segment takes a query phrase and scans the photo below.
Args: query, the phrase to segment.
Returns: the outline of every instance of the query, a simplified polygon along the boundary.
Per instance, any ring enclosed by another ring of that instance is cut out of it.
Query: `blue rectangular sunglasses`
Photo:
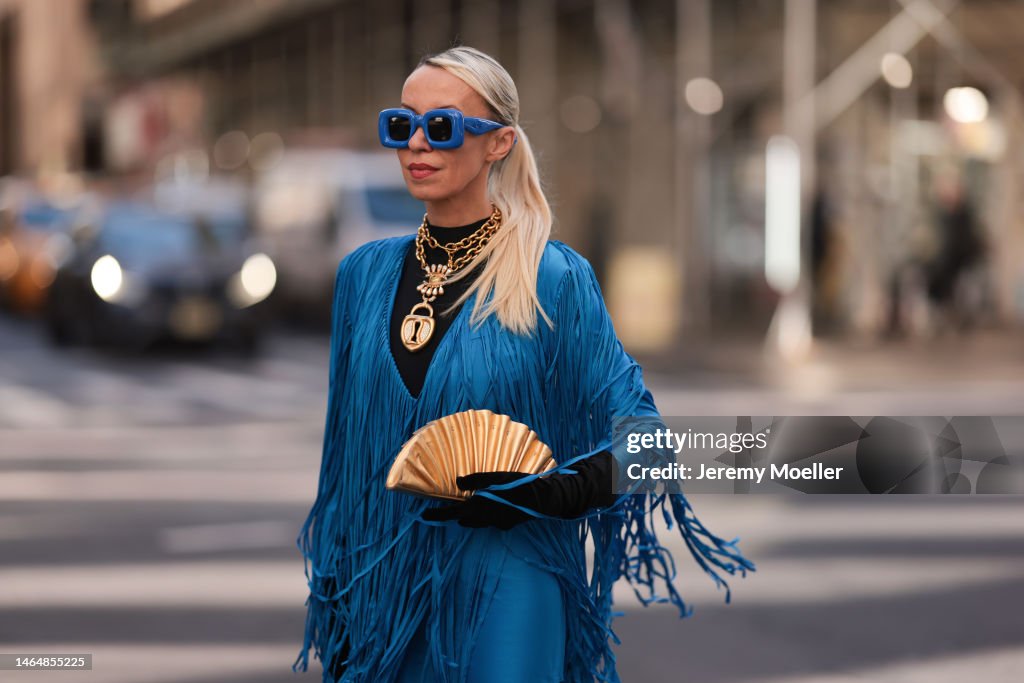
[[[405,148],[418,127],[423,127],[426,138],[431,147],[438,149],[451,149],[463,145],[466,130],[476,136],[505,126],[505,124],[481,118],[464,116],[462,112],[456,109],[433,109],[419,116],[410,110],[402,108],[389,108],[381,111],[378,120],[378,129],[381,145],[391,148]]]

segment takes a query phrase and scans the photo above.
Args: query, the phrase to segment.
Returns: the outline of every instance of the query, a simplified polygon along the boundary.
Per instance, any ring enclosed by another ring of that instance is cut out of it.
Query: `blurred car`
[[[426,208],[408,193],[398,160],[393,152],[361,152],[346,150],[292,148],[256,181],[253,196],[253,220],[256,233],[280,270],[279,298],[292,311],[304,312],[321,321],[329,316],[336,266],[346,254],[368,241],[416,232]]]
[[[212,175],[195,178],[174,178],[158,182],[140,193],[140,199],[145,203],[154,205],[159,211],[205,220],[215,230],[237,239],[255,240],[251,229],[249,213],[251,206],[249,198],[250,192],[248,185],[236,177]]]
[[[185,340],[233,342],[249,352],[257,348],[266,320],[264,303],[275,287],[276,269],[268,255],[252,249],[242,232],[201,219],[159,211],[145,204],[121,202],[106,207],[99,215],[76,226],[72,231],[73,251],[57,272],[47,310],[48,329],[55,343],[110,343],[144,347],[162,338]]]
[[[22,185],[15,189],[10,183],[4,187],[2,207],[0,211],[0,296],[5,307],[23,313],[37,313],[44,307],[48,292],[55,276],[57,262],[70,244],[68,233],[77,204],[66,200],[59,202]]]

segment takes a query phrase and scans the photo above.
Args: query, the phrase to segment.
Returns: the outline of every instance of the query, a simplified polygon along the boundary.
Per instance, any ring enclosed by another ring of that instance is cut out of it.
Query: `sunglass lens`
[[[453,126],[451,116],[435,115],[430,118],[427,123],[427,131],[431,140],[438,142],[445,142],[451,140],[453,133]]]
[[[409,139],[411,130],[411,122],[407,117],[397,116],[391,116],[388,120],[388,133],[392,140],[403,141]]]

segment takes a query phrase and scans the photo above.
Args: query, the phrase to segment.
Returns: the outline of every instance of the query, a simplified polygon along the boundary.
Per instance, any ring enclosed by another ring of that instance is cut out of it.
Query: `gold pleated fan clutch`
[[[473,491],[462,491],[456,484],[456,477],[483,471],[511,471],[534,474],[557,467],[550,448],[526,425],[512,420],[510,416],[486,410],[468,410],[442,417],[423,425],[405,442],[390,470],[386,484],[386,488],[452,500],[463,500],[471,495]]]

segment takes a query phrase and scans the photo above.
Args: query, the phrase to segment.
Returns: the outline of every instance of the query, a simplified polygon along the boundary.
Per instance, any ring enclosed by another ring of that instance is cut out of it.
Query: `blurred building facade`
[[[88,143],[83,116],[89,93],[101,77],[101,65],[96,61],[87,0],[0,0],[0,176],[24,169],[58,172],[81,168]]]
[[[1024,9],[994,0],[971,2],[815,2],[811,0],[418,0],[246,0],[118,0],[0,2],[0,49],[22,55],[2,71],[1,87],[21,98],[1,111],[2,142],[22,137],[21,149],[2,144],[4,170],[37,168],[55,158],[71,166],[126,172],[151,166],[175,149],[209,149],[231,131],[278,136],[285,144],[375,146],[375,113],[397,102],[404,78],[423,54],[463,42],[497,56],[517,80],[523,107],[521,123],[534,144],[557,219],[554,236],[572,243],[593,261],[627,343],[640,350],[677,349],[683,336],[765,332],[784,295],[766,279],[766,147],[773,136],[790,135],[800,152],[800,281],[812,285],[807,305],[819,330],[876,337],[894,329],[913,330],[930,294],[944,240],[937,186],[952,176],[969,199],[974,227],[987,250],[979,263],[958,269],[959,299],[994,325],[1018,326],[1024,317],[1024,204],[1017,189],[1024,178],[1020,31]],[[979,122],[955,122],[944,109],[944,92],[966,84],[985,92],[990,114]],[[888,54],[900,55],[912,75],[907,83],[892,80],[880,67]],[[29,47],[59,43],[61,58]]]

